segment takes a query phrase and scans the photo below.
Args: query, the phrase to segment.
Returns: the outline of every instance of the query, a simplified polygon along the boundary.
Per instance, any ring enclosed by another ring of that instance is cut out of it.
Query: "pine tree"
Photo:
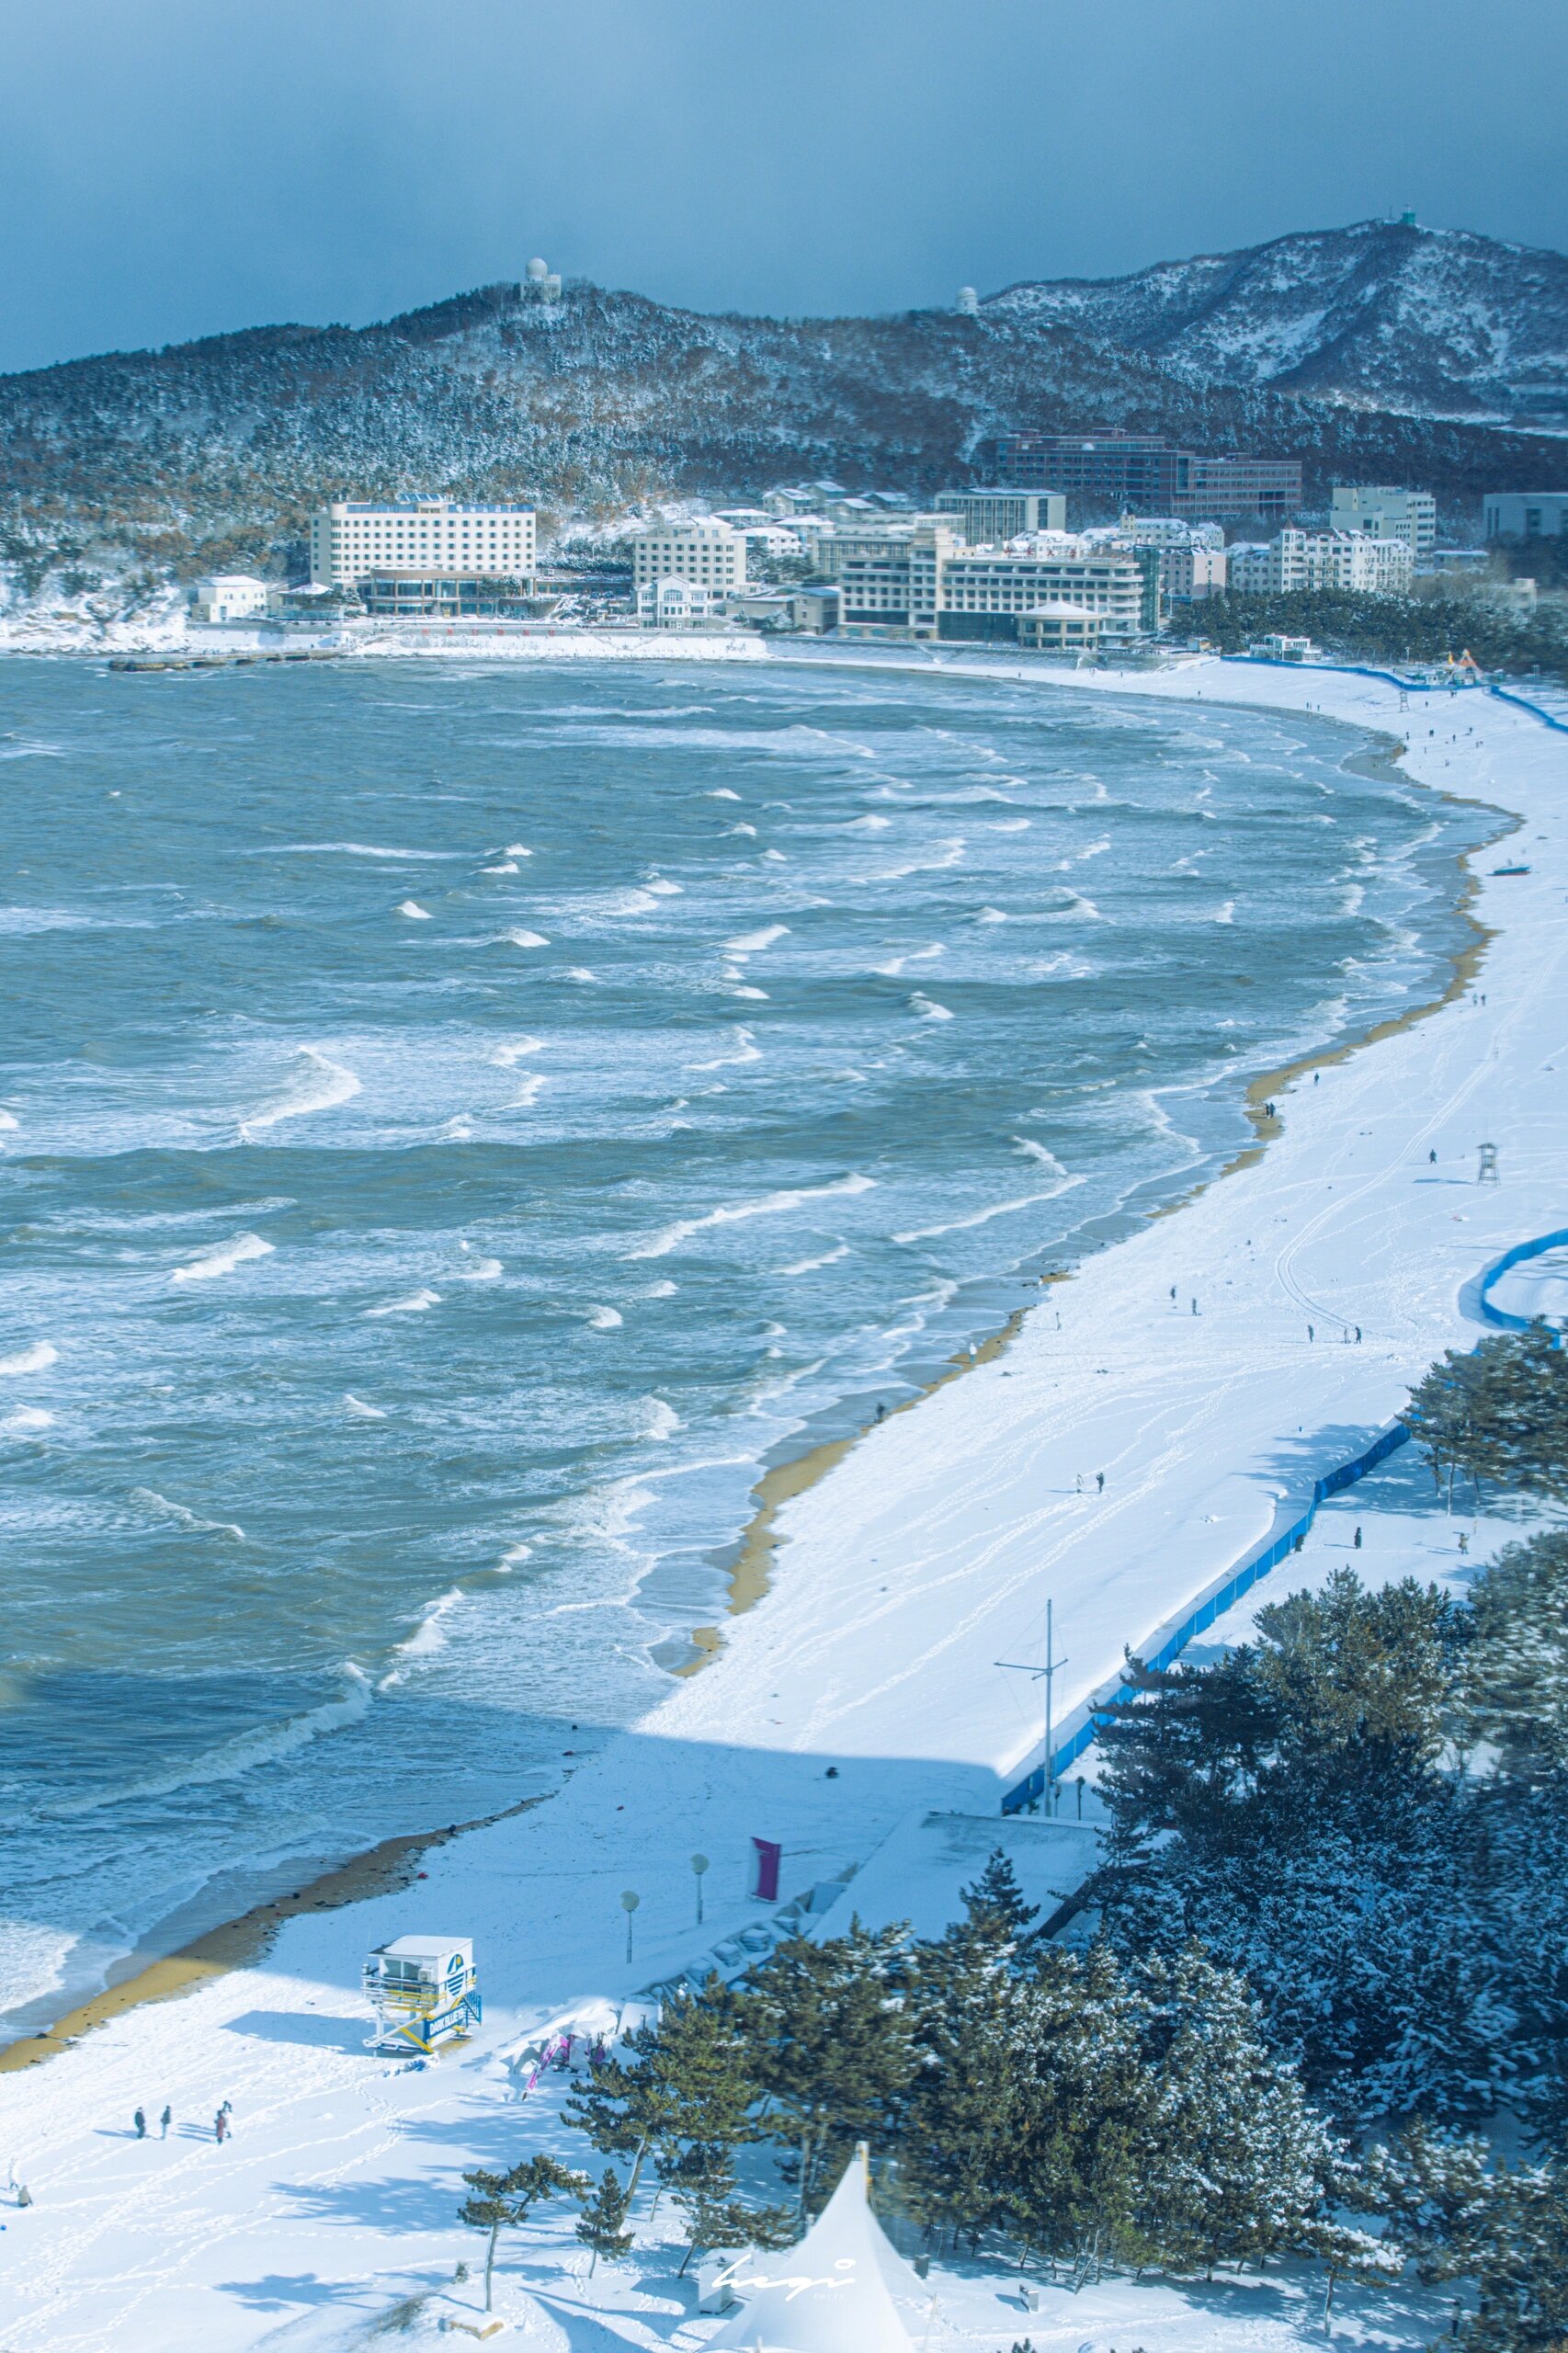
[[[633,2158],[626,2197],[633,2199],[648,2152],[662,2146],[675,2152],[687,2139],[735,2145],[756,2135],[747,2113],[762,2089],[751,2064],[739,2002],[715,1977],[698,1995],[679,1990],[666,1999],[656,2020],[645,2021],[628,2038],[629,2060],[612,2054],[595,2067],[588,2086],[574,2092],[563,2107],[563,2120],[586,2133],[600,2154]]]
[[[597,2188],[586,2201],[575,2228],[577,2236],[594,2252],[589,2276],[601,2256],[611,2261],[624,2258],[633,2245],[632,2234],[625,2227],[631,2199],[630,2188],[623,2188],[612,2166],[606,2168]]]
[[[1497,1745],[1503,1768],[1514,1777],[1536,1779],[1568,1770],[1568,1535],[1554,1530],[1506,1548],[1480,1576],[1473,1589],[1474,1638],[1464,1663],[1464,1691],[1476,1733]]]
[[[1081,1958],[1047,1947],[1013,1996],[1014,2090],[1007,2139],[997,2143],[994,2161],[1007,2224],[1026,2247],[1050,2259],[1146,2259],[1150,2250],[1138,2227],[1135,2211],[1138,2159],[1147,2135],[1150,2087],[1141,2045],[1142,2006],[1108,1947],[1100,1943]]]
[[[485,2310],[491,2311],[494,2266],[500,2230],[523,2226],[535,2204],[558,2194],[585,2197],[590,2186],[586,2176],[565,2168],[548,2155],[538,2155],[500,2173],[479,2168],[464,2173],[462,2178],[472,2193],[459,2210],[461,2222],[488,2233],[485,2266]]]
[[[791,2244],[797,2234],[797,2217],[792,2207],[747,2205],[738,2195],[733,2150],[722,2144],[687,2143],[664,2179],[687,2222],[689,2244],[680,2269],[684,2273],[693,2253],[744,2247],[775,2247]]]
[[[856,1919],[846,1936],[816,1943],[800,1937],[781,1944],[756,1974],[742,2002],[742,2022],[758,2054],[759,2075],[768,2100],[767,2129],[793,2147],[787,2175],[797,2188],[799,2216],[805,2218],[817,2193],[835,2180],[858,2141],[885,2147],[895,2131],[915,2062],[907,1998],[910,1972],[903,1927],[868,1932]]]
[[[1478,2311],[1460,2329],[1460,2341],[1467,2353],[1560,2353],[1568,2340],[1568,2180],[1556,2171],[1546,2169],[1500,2177],[1492,2222],[1473,2263]]]
[[[1401,1419],[1429,1454],[1438,1483],[1447,1472],[1450,1493],[1455,1471],[1469,1476],[1480,1496],[1483,1479],[1505,1487],[1521,1487],[1562,1500],[1568,1499],[1568,1358],[1545,1324],[1534,1324],[1526,1332],[1491,1335],[1471,1352],[1448,1351],[1417,1385]]]

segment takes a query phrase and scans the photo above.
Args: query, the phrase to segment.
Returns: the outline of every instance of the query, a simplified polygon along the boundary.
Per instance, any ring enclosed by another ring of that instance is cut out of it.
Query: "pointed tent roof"
[[[733,2287],[744,2299],[744,2309],[710,2342],[711,2353],[736,2347],[736,2353],[912,2353],[912,2341],[893,2301],[896,2295],[924,2308],[931,2293],[884,2235],[869,2209],[868,2151],[862,2143],[824,2210],[796,2246],[784,2252],[744,2256],[733,2267]]]

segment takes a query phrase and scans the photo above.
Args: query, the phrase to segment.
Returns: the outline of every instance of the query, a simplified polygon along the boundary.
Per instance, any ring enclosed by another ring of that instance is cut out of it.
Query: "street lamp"
[[[702,1878],[710,1867],[710,1859],[699,1852],[690,1857],[690,1866],[696,1878],[696,1924],[699,1927],[703,1925],[703,1897]]]
[[[621,1895],[620,1902],[627,1916],[627,1942],[626,1958],[629,1964],[632,1959],[633,1946],[633,1915],[640,1904],[640,1897],[634,1891],[625,1891]]]

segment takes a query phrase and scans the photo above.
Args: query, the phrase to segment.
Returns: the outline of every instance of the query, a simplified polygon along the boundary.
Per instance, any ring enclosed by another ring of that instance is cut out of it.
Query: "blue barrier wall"
[[[1568,1228],[1514,1246],[1485,1269],[1479,1284],[1479,1304],[1482,1314],[1487,1322],[1502,1329],[1521,1331],[1529,1329],[1533,1319],[1515,1315],[1494,1306],[1490,1299],[1491,1286],[1513,1267],[1568,1243]]]
[[[1307,675],[1326,672],[1364,676],[1392,686],[1405,694],[1421,693],[1449,694],[1479,691],[1527,711],[1553,731],[1568,733],[1568,722],[1513,690],[1487,682],[1413,681],[1384,670],[1358,664],[1313,662],[1308,663],[1277,661],[1267,656],[1245,655],[1220,655],[1221,661],[1257,666],[1273,667]]]
[[[1397,1422],[1382,1431],[1363,1452],[1316,1480],[1303,1513],[1250,1554],[1219,1586],[1209,1590],[1144,1663],[1157,1670],[1170,1666],[1187,1645],[1283,1561],[1311,1529],[1322,1502],[1356,1483],[1410,1438],[1403,1425]],[[1052,1750],[1051,1778],[1055,1779],[1094,1743],[1111,1706],[1134,1697],[1133,1687],[1124,1682],[1094,1694],[1083,1721]],[[1044,1760],[1003,1795],[1003,1813],[1017,1813],[1043,1796],[1047,1776]]]

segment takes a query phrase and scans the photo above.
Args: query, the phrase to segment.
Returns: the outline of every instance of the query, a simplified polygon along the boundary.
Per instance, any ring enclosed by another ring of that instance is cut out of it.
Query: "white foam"
[[[638,1402],[640,1418],[638,1435],[647,1441],[668,1441],[682,1427],[681,1418],[668,1403],[656,1395],[650,1395]]]
[[[1008,918],[1006,913],[992,906],[988,905],[980,909],[971,920],[978,925],[995,925],[1006,922]]]
[[[757,838],[757,829],[748,822],[740,821],[727,830],[732,836],[740,836],[754,839]]]
[[[820,1256],[801,1260],[780,1267],[776,1270],[779,1277],[796,1277],[818,1270],[840,1260],[849,1255],[850,1245],[842,1242],[837,1246]]]
[[[44,1341],[35,1343],[20,1351],[0,1358],[0,1376],[17,1376],[45,1370],[58,1361],[58,1352],[51,1344]]]
[[[395,1655],[405,1657],[427,1656],[444,1647],[447,1638],[443,1624],[445,1618],[462,1602],[465,1597],[460,1587],[454,1586],[426,1607],[413,1633],[395,1648]]]
[[[623,1321],[621,1314],[612,1307],[606,1305],[597,1305],[587,1311],[585,1319],[591,1329],[601,1331],[606,1331],[621,1327]]]
[[[732,939],[724,944],[724,951],[728,956],[748,955],[765,950],[779,939],[789,935],[790,926],[781,924],[776,924]]]
[[[506,856],[509,858],[529,858],[533,855],[532,849],[519,843],[514,843],[506,846]]]
[[[256,1131],[267,1129],[284,1121],[335,1108],[360,1093],[361,1082],[351,1070],[334,1062],[313,1047],[297,1049],[296,1060],[309,1064],[292,1091],[270,1107],[252,1115],[240,1128],[240,1135],[246,1140]]]
[[[522,949],[535,949],[551,945],[548,938],[534,931],[519,926],[507,929],[494,944],[510,944]]]
[[[955,1017],[949,1008],[918,992],[914,992],[908,999],[909,1006],[923,1019],[933,1021],[947,1021]]]
[[[583,967],[573,967],[566,970],[565,978],[574,983],[599,985],[597,974],[590,969]]]
[[[848,829],[882,830],[888,829],[892,822],[889,816],[877,813],[867,813],[848,821]]]
[[[128,1802],[172,1794],[185,1789],[243,1778],[259,1767],[298,1751],[321,1736],[363,1719],[374,1699],[369,1679],[352,1659],[343,1665],[343,1686],[335,1697],[279,1724],[263,1726],[237,1735],[207,1755],[157,1775],[86,1798],[61,1802],[46,1810],[56,1817],[88,1813]]]
[[[367,1318],[378,1318],[394,1314],[422,1312],[440,1303],[440,1295],[426,1288],[423,1288],[383,1305],[362,1311]]]
[[[595,911],[602,918],[612,918],[653,912],[657,907],[657,896],[650,890],[642,885],[607,893],[599,902]]]
[[[706,797],[738,801],[741,798],[739,793],[728,788],[716,788],[705,793],[702,797]]]
[[[1212,919],[1216,924],[1232,925],[1234,921],[1235,902],[1228,899],[1216,913]]]
[[[644,1298],[653,1299],[665,1298],[676,1295],[679,1286],[671,1279],[663,1279],[646,1287],[642,1294]]]
[[[244,1543],[244,1531],[237,1524],[218,1522],[200,1516],[149,1488],[138,1487],[130,1492],[130,1500],[146,1509],[173,1519],[176,1524],[191,1532],[222,1535],[235,1542]]]
[[[1064,1177],[1068,1173],[1064,1166],[1048,1148],[1034,1139],[1017,1135],[1013,1140],[1015,1150],[1022,1155],[1032,1160],[1057,1176]]]
[[[500,1570],[508,1572],[532,1557],[533,1547],[526,1542],[519,1542],[507,1550],[497,1565]]]
[[[326,842],[268,846],[244,851],[240,855],[250,857],[337,854],[397,862],[445,862],[462,856],[461,852],[443,852],[368,845],[355,842]]]
[[[407,899],[398,904],[395,912],[408,919],[423,921],[431,919],[428,911],[411,899]]]
[[[733,987],[729,993],[742,999],[765,1002],[768,1000],[768,993],[754,985],[743,983]]]
[[[498,863],[484,867],[481,870],[483,874],[489,876],[515,875],[520,870],[516,860],[505,860]]]
[[[387,1418],[386,1412],[358,1398],[351,1392],[344,1392],[343,1402],[346,1409],[352,1418],[369,1420],[380,1420]]]
[[[755,1044],[752,1032],[743,1025],[736,1024],[733,1033],[737,1051],[685,1066],[691,1072],[699,1074],[761,1060],[761,1051]]]
[[[530,1053],[545,1050],[544,1042],[532,1036],[513,1042],[496,1047],[490,1055],[491,1062],[501,1068],[511,1068],[520,1059]]]
[[[812,1201],[854,1195],[874,1188],[876,1179],[854,1173],[824,1186],[782,1190],[751,1200],[723,1206],[697,1218],[674,1222],[647,1241],[632,1247],[624,1254],[629,1260],[665,1256],[699,1232],[752,1219],[786,1213]]]
[[[684,895],[684,886],[667,879],[656,876],[648,880],[643,888],[654,896]]]
[[[33,1407],[18,1407],[0,1420],[0,1431],[18,1436],[34,1434],[52,1426],[55,1416],[43,1409]]]
[[[456,1279],[471,1282],[490,1282],[500,1279],[504,1270],[502,1261],[490,1256],[474,1258],[472,1265],[456,1269]]]
[[[0,1131],[16,1131],[20,1124],[17,1118],[7,1110],[0,1109]]]
[[[214,1279],[233,1271],[239,1265],[273,1253],[275,1245],[253,1233],[245,1232],[172,1271],[170,1280],[176,1283],[191,1283]]]
[[[1084,1182],[1081,1176],[1071,1176],[1048,1190],[1007,1200],[960,1218],[926,1228],[894,1233],[892,1238],[897,1244],[909,1245],[984,1224],[998,1217],[1012,1214],[1056,1198],[1061,1193]]]
[[[1031,822],[1027,816],[1009,819],[992,821],[983,821],[986,830],[998,833],[1015,833],[1030,829]]]
[[[532,1107],[540,1092],[550,1082],[543,1074],[534,1074],[526,1079],[520,1091],[505,1105],[503,1108],[528,1108]]]

